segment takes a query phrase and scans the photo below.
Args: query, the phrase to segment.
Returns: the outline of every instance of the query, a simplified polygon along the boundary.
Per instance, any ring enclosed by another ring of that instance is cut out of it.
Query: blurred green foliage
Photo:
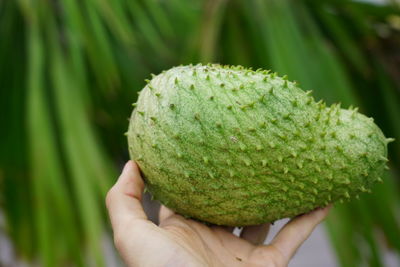
[[[35,261],[44,266],[85,266],[90,262],[96,266],[105,265],[101,242],[108,227],[103,204],[105,194],[116,178],[118,167],[128,159],[127,146],[123,133],[126,129],[133,102],[149,75],[179,64],[216,62],[226,64],[240,64],[248,67],[270,69],[299,82],[305,90],[313,89],[317,98],[323,98],[329,104],[339,100],[345,107],[356,104],[367,116],[373,116],[386,135],[400,140],[400,13],[397,1],[378,4],[346,0],[229,0],[186,1],[180,0],[117,0],[113,1],[99,0],[19,0],[15,1],[0,1],[0,122],[0,207],[6,216],[7,230],[20,257],[29,261]],[[327,223],[332,242],[342,266],[383,266],[382,250],[387,248],[400,253],[399,192],[400,141],[390,145],[391,171],[387,173],[384,183],[376,186],[374,192],[350,203],[337,205]]]

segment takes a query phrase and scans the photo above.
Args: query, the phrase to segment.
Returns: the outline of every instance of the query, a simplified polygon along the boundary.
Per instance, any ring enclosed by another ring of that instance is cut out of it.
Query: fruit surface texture
[[[164,205],[185,216],[213,224],[235,226],[255,225],[301,214],[336,201],[345,201],[364,192],[369,192],[375,183],[380,181],[387,163],[387,143],[392,140],[385,137],[373,120],[361,114],[355,109],[343,109],[337,104],[327,107],[322,101],[316,102],[309,92],[304,92],[295,83],[264,70],[255,71],[241,67],[213,65],[177,66],[152,78],[141,92],[131,117],[127,133],[130,155],[139,165],[146,183],[147,190]]]

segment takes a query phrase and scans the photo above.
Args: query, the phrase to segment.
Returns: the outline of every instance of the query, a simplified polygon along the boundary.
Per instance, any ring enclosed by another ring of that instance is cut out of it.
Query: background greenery
[[[312,89],[317,98],[322,98],[329,103],[340,101],[344,107],[355,105],[368,116],[373,116],[386,135],[400,140],[400,6],[395,0],[377,4],[347,0],[209,0],[205,1],[163,0],[16,0],[0,2],[0,207],[6,218],[6,230],[12,240],[19,257],[46,266],[104,266],[101,244],[105,232],[109,231],[104,208],[104,195],[114,181],[122,163],[128,159],[126,140],[123,136],[136,94],[145,84],[144,79],[155,73],[179,64],[216,62],[226,64],[239,64],[249,67],[270,69],[299,82],[304,90]],[[390,144],[390,160],[391,170],[387,172],[384,183],[376,186],[372,193],[350,203],[337,205],[326,223],[341,266],[382,266],[382,250],[387,248],[400,254],[399,191],[400,141]]]

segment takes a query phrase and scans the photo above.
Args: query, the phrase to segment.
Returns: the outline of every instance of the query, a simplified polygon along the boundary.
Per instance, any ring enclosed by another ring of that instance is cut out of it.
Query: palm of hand
[[[107,195],[107,203],[114,232],[115,244],[123,259],[128,266],[286,266],[297,249],[311,233],[315,226],[325,218],[329,208],[319,209],[311,213],[300,216],[290,221],[277,235],[269,245],[262,245],[269,228],[268,224],[264,225],[247,227],[243,229],[240,237],[233,234],[228,228],[217,226],[209,227],[196,221],[186,219],[179,215],[175,214],[163,206],[160,211],[160,226],[156,225],[147,219],[141,204],[141,199],[144,186],[137,165],[132,162],[128,162],[118,181]]]
[[[227,228],[216,226],[209,227],[196,221],[186,219],[181,216],[174,214],[163,206],[160,213],[160,227],[158,228],[161,238],[157,237],[155,241],[166,240],[165,244],[161,245],[161,248],[170,248],[165,252],[170,255],[161,257],[164,259],[168,258],[167,263],[171,263],[171,266],[272,266],[281,266],[286,264],[284,258],[274,246],[258,246],[263,242],[268,231],[268,225],[264,225],[245,228],[242,232],[241,238],[235,235]],[[166,263],[160,262],[159,266],[164,266]]]

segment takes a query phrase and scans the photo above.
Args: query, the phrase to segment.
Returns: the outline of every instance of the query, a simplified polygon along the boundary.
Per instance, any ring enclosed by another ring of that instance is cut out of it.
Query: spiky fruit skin
[[[238,67],[225,67],[217,65],[175,67],[154,77],[141,92],[130,121],[128,139],[130,155],[140,166],[148,189],[161,203],[175,211],[188,217],[220,225],[241,226],[258,224],[298,215],[339,200],[346,200],[363,192],[369,191],[375,182],[379,181],[385,167],[388,141],[373,120],[353,110],[342,109],[337,105],[326,107],[323,102],[316,103],[312,97],[295,84],[266,71],[254,71]]]

